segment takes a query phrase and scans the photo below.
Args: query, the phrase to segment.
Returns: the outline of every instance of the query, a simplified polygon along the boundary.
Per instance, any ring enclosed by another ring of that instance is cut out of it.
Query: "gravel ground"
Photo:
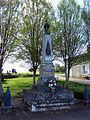
[[[59,111],[49,112],[38,112],[34,113],[30,112],[31,111],[27,109],[26,105],[22,102],[21,98],[14,98],[13,102],[14,106],[14,108],[12,110],[8,111],[1,112],[0,116],[0,120],[90,120],[90,104],[89,104],[86,106],[85,107],[83,103],[82,103],[78,105],[74,108],[73,109],[68,111],[68,110]]]

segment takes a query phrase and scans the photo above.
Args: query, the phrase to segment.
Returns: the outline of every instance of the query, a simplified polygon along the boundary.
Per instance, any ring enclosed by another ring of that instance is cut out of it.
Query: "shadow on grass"
[[[2,81],[0,82],[3,84],[8,84],[7,80],[5,79]]]

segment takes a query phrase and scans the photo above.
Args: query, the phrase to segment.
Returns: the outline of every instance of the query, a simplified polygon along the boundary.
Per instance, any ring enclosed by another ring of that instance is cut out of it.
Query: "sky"
[[[5,71],[2,71],[6,73],[8,71],[6,70],[11,71],[13,68],[16,69],[17,72],[28,72],[28,68],[22,67],[21,65],[25,64],[22,62],[15,63],[11,63],[8,61],[4,64],[3,69]],[[47,0],[51,2],[54,7],[55,9],[57,5],[59,1],[59,0]],[[75,0],[82,6],[83,6],[83,0]]]

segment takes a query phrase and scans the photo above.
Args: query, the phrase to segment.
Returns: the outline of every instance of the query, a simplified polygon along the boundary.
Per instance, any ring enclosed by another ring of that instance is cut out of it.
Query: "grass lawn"
[[[4,91],[5,92],[7,88],[8,85],[10,87],[11,95],[12,97],[19,96],[22,94],[24,88],[25,89],[31,88],[33,81],[32,83],[33,79],[32,77],[19,77],[21,78],[17,77],[19,78],[14,78],[5,80],[2,84]]]
[[[75,91],[74,92],[75,98],[82,99],[83,99],[83,96],[85,85],[80,83],[76,83],[71,81],[69,83],[69,90]],[[64,81],[62,80],[59,81],[58,79],[57,84],[61,85],[59,84],[64,84],[65,86],[66,82],[64,79]],[[90,96],[90,84],[87,85],[87,86],[89,94]]]
[[[75,92],[79,92],[83,93],[85,85],[80,83],[76,83],[71,81],[69,83],[69,89],[75,91]],[[64,84],[65,86],[66,82],[67,81],[63,80],[59,81],[58,79],[57,84]],[[88,86],[89,93],[90,91],[90,85],[86,85]]]
[[[24,76],[25,77],[21,76],[20,77],[8,79],[3,82],[2,85],[5,93],[7,86],[11,87],[10,88],[11,94],[12,97],[21,96],[23,92],[23,89],[30,89],[32,86],[33,81],[33,77],[28,76],[30,77]],[[74,91],[77,97],[77,92],[79,96],[80,95],[82,94],[83,95],[84,88],[84,84],[76,83],[70,81],[69,88],[69,89]],[[65,81],[57,81],[57,84],[65,84]],[[90,94],[90,85],[88,85],[88,88]],[[38,77],[35,78],[38,80]]]

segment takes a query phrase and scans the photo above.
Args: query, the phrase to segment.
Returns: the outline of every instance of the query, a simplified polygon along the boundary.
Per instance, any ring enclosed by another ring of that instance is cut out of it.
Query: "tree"
[[[74,0],[63,0],[59,3],[58,8],[58,17],[56,26],[57,30],[56,35],[56,39],[54,41],[55,46],[54,47],[56,55],[57,56],[62,57],[65,64],[65,70],[66,82],[66,86],[68,89],[69,81],[70,69],[75,62],[75,57],[80,54],[83,50],[85,44],[86,46],[86,42],[83,38],[83,33],[82,22],[81,15],[80,6],[76,4]]]
[[[41,43],[43,32],[43,27],[45,22],[49,17],[48,18],[49,14],[49,13],[51,9],[52,8],[50,4],[45,1],[47,0],[25,0],[21,3],[21,7],[20,20],[21,18],[19,25],[19,34],[18,38],[19,44],[18,51],[16,55],[17,60],[18,59],[21,59],[25,61],[29,65],[34,69],[32,69],[33,71],[33,85],[35,85],[36,84],[35,79],[36,75],[36,71],[40,63],[40,57]]]
[[[86,0],[84,3],[84,7],[82,12],[82,16],[84,23],[84,28],[86,35],[85,35],[88,42],[90,42],[90,1]]]
[[[17,20],[17,15],[18,3],[17,1],[13,2],[7,1],[8,2],[2,1],[4,2],[0,2],[3,4],[0,4],[0,11],[1,9],[0,16],[1,16],[0,19],[0,83],[1,85],[2,75],[2,67],[4,63],[5,63],[9,56],[11,56],[11,55],[13,52],[15,48],[15,41],[14,34],[16,34]],[[0,96],[2,96],[1,94],[3,93],[0,93]]]

